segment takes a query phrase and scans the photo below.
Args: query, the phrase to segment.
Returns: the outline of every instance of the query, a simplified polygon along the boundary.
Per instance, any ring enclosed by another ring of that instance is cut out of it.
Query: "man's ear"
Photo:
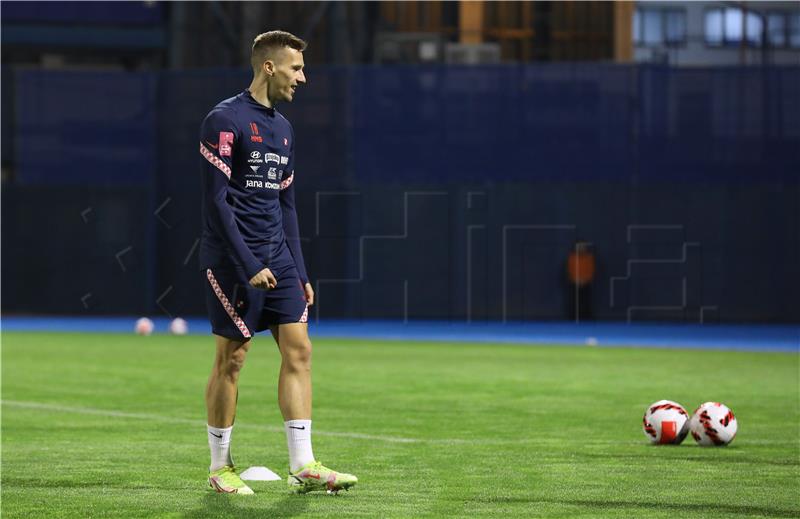
[[[274,75],[275,69],[275,65],[273,61],[272,60],[268,60],[263,63],[262,68],[262,69],[267,76],[271,77]]]

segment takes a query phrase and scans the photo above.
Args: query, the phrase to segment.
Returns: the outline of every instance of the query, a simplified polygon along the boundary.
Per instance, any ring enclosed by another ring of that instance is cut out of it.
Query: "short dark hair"
[[[288,47],[302,52],[306,49],[307,43],[300,38],[288,32],[279,30],[274,30],[260,34],[255,37],[252,47],[251,54],[251,64],[256,73],[260,66],[271,52],[279,48]]]

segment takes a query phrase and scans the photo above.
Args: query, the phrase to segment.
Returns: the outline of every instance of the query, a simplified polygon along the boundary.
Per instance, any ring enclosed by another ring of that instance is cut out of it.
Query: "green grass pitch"
[[[361,481],[354,490],[338,495],[287,496],[284,482],[254,483],[255,497],[212,494],[205,482],[208,460],[203,394],[214,351],[211,337],[132,336],[91,334],[3,333],[2,340],[2,514],[3,518],[114,517],[480,517],[800,517],[800,362],[797,354],[615,348],[458,344],[355,340],[314,340],[314,450],[318,458],[338,470],[356,473]],[[284,475],[288,463],[276,393],[279,356],[270,336],[257,337],[240,380],[239,409],[233,439],[233,455],[240,468],[263,464]],[[650,447],[641,430],[641,418],[647,404],[663,398],[676,400],[691,410],[710,399],[729,404],[739,419],[739,435],[728,448],[700,448],[689,438],[680,446]]]

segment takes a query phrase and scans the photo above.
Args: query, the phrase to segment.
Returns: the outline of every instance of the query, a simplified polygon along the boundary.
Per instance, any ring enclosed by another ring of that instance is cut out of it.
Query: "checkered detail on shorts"
[[[200,143],[200,153],[213,165],[226,175],[229,180],[231,176],[231,168],[209,150],[205,147],[203,143]]]
[[[307,323],[308,321],[308,305],[306,305],[303,313],[298,322],[303,323]]]
[[[287,178],[282,181],[280,185],[280,190],[283,190],[287,188],[292,184],[293,180],[293,176],[294,172],[292,172],[292,174]]]
[[[215,294],[234,323],[245,338],[251,338],[251,334],[244,322],[237,313],[235,309],[223,292],[211,270],[212,269],[207,269],[207,278]]]

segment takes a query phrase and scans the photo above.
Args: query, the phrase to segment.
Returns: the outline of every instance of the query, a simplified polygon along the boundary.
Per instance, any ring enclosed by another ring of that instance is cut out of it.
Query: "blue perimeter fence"
[[[600,320],[706,322],[800,322],[800,67],[682,69],[600,64],[549,64],[478,67],[312,67],[293,104],[281,107],[296,129],[298,209],[307,263],[319,297],[311,318],[430,319],[458,322],[547,320],[564,319],[569,298],[565,272],[566,257],[577,240],[594,242],[598,268],[591,294],[595,317]],[[3,313],[196,315],[204,313],[203,288],[196,257],[200,226],[198,125],[214,104],[243,90],[251,78],[245,70],[214,70],[147,73],[2,69],[2,162],[11,175],[2,188]]]

